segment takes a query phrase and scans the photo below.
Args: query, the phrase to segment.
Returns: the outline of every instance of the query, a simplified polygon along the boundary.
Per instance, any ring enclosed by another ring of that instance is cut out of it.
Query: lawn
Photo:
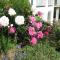
[[[21,58],[17,60],[60,60],[60,52],[57,52],[53,46],[52,48],[49,44],[49,43],[44,42],[40,41],[41,42],[34,46],[28,46],[28,45],[23,48],[22,49],[23,52],[24,50],[23,55],[22,55],[17,58]]]

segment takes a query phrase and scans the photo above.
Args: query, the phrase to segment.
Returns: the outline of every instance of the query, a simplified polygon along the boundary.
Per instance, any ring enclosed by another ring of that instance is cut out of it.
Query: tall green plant
[[[29,14],[31,14],[31,6],[29,2],[29,0],[0,0],[0,10],[4,8],[13,7],[16,10],[17,14],[24,15],[26,18]],[[1,11],[0,11],[1,12]],[[1,14],[2,14],[2,13]]]
[[[14,8],[16,9],[17,13],[22,15],[27,16],[30,14],[31,10],[31,6],[29,2],[29,0],[17,0],[13,1],[15,0],[10,0],[13,5]]]
[[[53,27],[52,32],[49,36],[49,41],[51,46],[55,47],[57,50],[58,51],[60,51],[60,25],[59,27],[58,23],[54,23]]]

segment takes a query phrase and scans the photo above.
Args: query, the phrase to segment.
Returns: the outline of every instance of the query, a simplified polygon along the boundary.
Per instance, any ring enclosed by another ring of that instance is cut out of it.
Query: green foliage
[[[15,44],[11,43],[11,39],[5,37],[5,36],[1,36],[3,37],[0,37],[0,45],[1,43],[0,48],[1,48],[0,51],[2,53],[7,53],[7,51],[11,48],[15,46],[13,45]]]
[[[35,16],[36,20],[39,21],[43,19],[39,16]]]
[[[16,10],[17,14],[22,15],[26,16],[25,17],[31,14],[31,6],[29,2],[29,0],[0,0],[0,9],[12,7]]]
[[[56,48],[57,49],[59,49],[60,47],[60,25],[59,27],[58,23],[55,23],[53,27],[53,28],[52,32],[49,36],[50,45]]]
[[[25,54],[27,55],[26,58],[22,58],[22,60],[60,60],[60,53],[59,53],[54,50],[56,49],[52,47],[48,44],[50,43],[43,42],[45,43],[43,44],[42,40],[40,43],[35,46],[26,46],[21,50],[27,53]]]
[[[0,0],[0,17],[5,15],[6,16],[9,17],[10,23],[16,24],[14,22],[15,17],[13,16],[13,17],[11,17],[7,14],[7,11],[11,6],[13,9],[15,9],[16,12],[17,14],[17,15],[22,15],[25,16],[25,19],[30,13],[31,12],[31,6],[29,2],[29,0]],[[0,34],[1,37],[0,37],[0,52],[2,51],[3,52],[6,53],[8,51],[9,48],[13,47],[16,44],[16,41],[14,41],[15,39],[14,37],[15,37],[15,35],[13,35],[14,36],[12,39],[10,35],[8,35],[8,27],[3,28],[3,31],[1,32],[1,34]],[[16,28],[18,31],[17,31],[18,33],[17,34],[21,33],[21,35],[20,35],[22,39],[21,40],[27,40],[28,38],[26,34],[26,25],[20,26]],[[22,36],[21,35],[22,35]],[[9,37],[8,37],[9,36]]]
[[[9,49],[14,48],[16,44],[16,42],[15,35],[13,38],[9,35],[7,31],[8,31],[7,28],[7,27],[3,28],[0,28],[0,53],[5,53],[6,54],[7,53]]]
[[[29,0],[17,0],[13,1],[15,0],[9,0],[12,2],[13,6],[16,10],[18,14],[22,15],[27,16],[29,15],[31,11],[31,7],[29,3]]]
[[[30,13],[31,15],[31,6],[29,2],[29,0],[0,0],[0,13],[2,9],[12,7],[16,10],[17,14],[24,15],[26,18]],[[2,14],[1,12],[0,14]]]

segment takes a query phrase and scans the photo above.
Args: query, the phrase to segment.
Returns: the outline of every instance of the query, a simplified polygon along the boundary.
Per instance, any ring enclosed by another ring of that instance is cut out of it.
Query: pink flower
[[[9,33],[15,33],[16,32],[16,28],[14,27],[9,27],[8,30]]]
[[[36,28],[38,29],[42,27],[42,22],[36,22],[35,25]]]
[[[30,42],[33,46],[34,45],[37,43],[37,39],[34,37],[33,36]]]
[[[49,34],[49,32],[45,31],[44,33],[47,37]]]
[[[36,34],[35,29],[35,28],[30,26],[28,29],[29,35],[31,35],[31,36]]]
[[[42,16],[42,12],[38,11],[38,16]]]
[[[43,34],[42,31],[40,31],[37,33],[37,38],[40,39],[38,38],[43,38]]]
[[[29,16],[30,22],[32,23],[36,21],[35,17],[33,16]]]
[[[48,26],[46,29],[46,31],[51,32],[52,29],[51,26]]]

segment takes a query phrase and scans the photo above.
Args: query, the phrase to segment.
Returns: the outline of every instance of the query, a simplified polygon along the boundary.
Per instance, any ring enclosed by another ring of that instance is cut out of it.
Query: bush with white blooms
[[[10,23],[11,24],[9,20],[9,17],[3,16],[1,17],[0,18],[0,25],[6,27],[7,25],[8,27]],[[24,17],[24,16],[19,15],[15,17],[15,20],[14,20],[17,25],[23,25],[25,20]],[[14,9],[13,8],[9,8],[8,13],[11,17],[12,16],[16,15],[16,13]],[[12,20],[13,20],[13,19],[12,18]]]
[[[4,51],[5,54],[6,50],[8,50],[9,46],[11,47],[11,44],[16,44],[17,42],[16,41],[17,41],[17,37],[18,37],[18,32],[20,32],[21,29],[20,29],[22,27],[21,25],[25,26],[23,24],[24,24],[25,19],[24,16],[18,15],[16,14],[16,11],[13,8],[9,8],[8,10],[3,11],[4,14],[0,16],[0,35],[1,37],[0,37],[0,40],[1,42],[0,42],[2,45],[0,47],[3,48],[3,49],[0,50]],[[13,39],[13,43],[12,43],[12,39]],[[23,30],[23,27],[22,30]],[[6,11],[6,13],[5,12]],[[16,38],[15,37],[16,37]],[[9,44],[10,44],[10,45]],[[2,47],[3,46],[3,47]],[[4,49],[4,50],[3,50]]]

